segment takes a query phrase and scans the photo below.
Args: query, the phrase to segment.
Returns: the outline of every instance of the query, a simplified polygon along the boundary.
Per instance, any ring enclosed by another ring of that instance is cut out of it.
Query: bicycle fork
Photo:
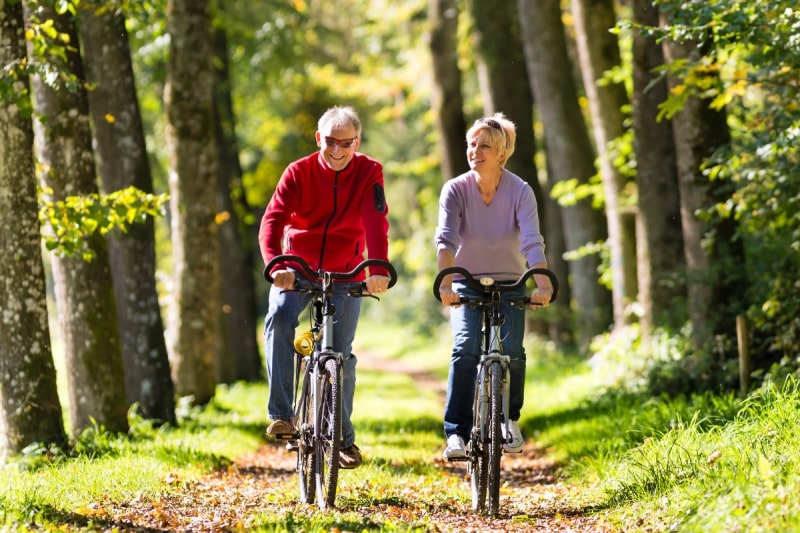
[[[487,421],[490,399],[490,379],[489,369],[494,363],[499,363],[503,373],[501,393],[501,400],[503,423],[505,430],[502,434],[509,435],[508,428],[509,420],[507,414],[509,412],[510,398],[510,356],[495,352],[493,353],[482,355],[478,374],[479,378],[478,388],[481,392],[479,395],[479,401],[477,406],[478,412],[478,420]],[[487,442],[486,427],[484,423],[479,427],[481,442]]]
[[[484,338],[484,346],[488,348],[487,353],[482,355],[480,373],[481,400],[479,408],[481,420],[486,420],[490,398],[489,389],[490,385],[488,371],[493,363],[500,363],[502,370],[501,403],[503,431],[504,441],[508,438],[509,433],[510,385],[510,356],[502,354],[501,327],[504,319],[499,315],[498,306],[485,310],[484,324],[490,325],[483,332]],[[481,440],[485,442],[484,428],[481,426]]]

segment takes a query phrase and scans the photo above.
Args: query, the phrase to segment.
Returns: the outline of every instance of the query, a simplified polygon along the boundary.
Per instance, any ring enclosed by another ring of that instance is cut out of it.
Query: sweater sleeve
[[[362,220],[365,232],[368,258],[388,261],[388,232],[389,228],[388,213],[388,205],[385,197],[383,172],[382,167],[379,163],[375,162],[370,177],[367,181],[368,185],[363,194],[360,207]],[[370,268],[370,275],[379,275],[388,276],[387,269],[375,266]]]
[[[520,230],[520,251],[526,259],[529,266],[541,263],[546,262],[544,239],[541,233],[538,215],[538,207],[536,199],[532,189],[528,184],[524,184],[521,188],[521,193],[518,197],[517,220],[517,224]]]
[[[450,180],[443,185],[439,200],[438,221],[434,236],[434,243],[438,253],[443,250],[450,251],[454,256],[458,249],[460,241],[459,229],[462,213],[461,204],[458,200],[455,180]]]
[[[261,254],[265,265],[274,257],[283,252],[282,241],[285,228],[288,224],[297,200],[296,183],[294,176],[293,167],[289,166],[283,173],[261,220],[258,237]]]

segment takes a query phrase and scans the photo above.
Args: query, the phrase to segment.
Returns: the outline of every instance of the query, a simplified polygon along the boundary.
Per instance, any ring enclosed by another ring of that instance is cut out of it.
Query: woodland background
[[[58,446],[90,427],[126,432],[130,408],[157,423],[174,423],[176,402],[208,403],[217,384],[265,379],[259,344],[267,291],[255,235],[260,216],[286,164],[315,150],[314,133],[318,116],[331,105],[354,105],[364,121],[362,151],[383,162],[391,221],[391,259],[400,274],[400,286],[370,314],[433,335],[443,315],[430,290],[436,267],[432,238],[441,183],[467,169],[464,133],[474,119],[501,110],[518,125],[518,143],[508,168],[528,181],[538,197],[549,263],[561,282],[559,302],[530,324],[530,332],[606,365],[612,356],[628,370],[617,377],[619,386],[638,386],[659,395],[739,387],[737,322],[748,326],[752,387],[798,371],[800,182],[798,172],[800,13],[791,1],[520,0],[512,3],[471,0],[274,1],[0,0],[0,243],[4,260],[0,265],[0,456],[12,456],[35,442]],[[58,380],[65,380],[66,403],[58,395]]]

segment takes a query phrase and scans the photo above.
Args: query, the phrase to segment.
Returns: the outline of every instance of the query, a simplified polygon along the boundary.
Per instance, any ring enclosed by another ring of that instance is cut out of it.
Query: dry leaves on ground
[[[175,485],[175,490],[155,501],[139,498],[123,504],[100,502],[93,506],[92,513],[96,523],[106,523],[108,530],[147,531],[213,532],[249,529],[253,520],[259,513],[304,515],[322,512],[312,505],[282,502],[268,496],[278,491],[285,494],[286,487],[295,484],[295,455],[278,444],[266,444],[255,454],[241,458],[229,467],[197,481],[183,482],[173,475],[163,481]],[[414,498],[414,487],[409,487],[394,503],[352,507],[340,506],[339,510],[356,513],[367,524],[395,523],[410,524],[422,530],[433,532],[537,531],[560,532],[612,532],[594,516],[582,516],[569,506],[569,489],[555,480],[555,466],[534,449],[526,447],[522,454],[505,455],[503,462],[505,483],[501,496],[501,516],[493,519],[470,512],[468,503],[463,501],[434,504]],[[463,476],[464,464],[453,465],[436,458],[442,468],[450,470],[453,475]]]

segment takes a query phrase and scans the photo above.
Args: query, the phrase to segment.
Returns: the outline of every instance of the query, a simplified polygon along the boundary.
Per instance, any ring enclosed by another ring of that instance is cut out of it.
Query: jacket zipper
[[[338,179],[340,171],[336,171],[333,188],[333,208],[330,216],[325,225],[320,252],[318,267],[321,271],[323,267],[323,259],[325,251],[328,230],[337,212],[338,186]]]

